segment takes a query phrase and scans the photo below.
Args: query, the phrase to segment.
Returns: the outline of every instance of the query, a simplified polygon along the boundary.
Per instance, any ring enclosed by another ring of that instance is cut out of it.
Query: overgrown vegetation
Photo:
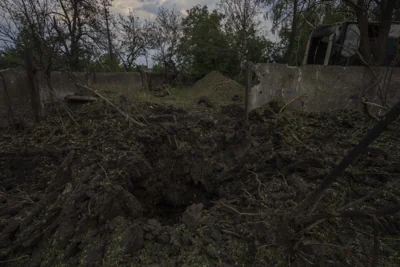
[[[241,69],[246,61],[261,62],[267,61],[299,65],[304,55],[309,32],[320,25],[346,21],[357,21],[361,32],[360,54],[366,62],[379,65],[383,62],[391,21],[398,20],[400,7],[398,1],[362,1],[346,0],[314,1],[258,0],[220,0],[215,10],[211,10],[206,6],[193,6],[183,16],[180,10],[169,10],[161,6],[154,20],[150,21],[139,18],[133,9],[126,15],[116,15],[110,12],[112,1],[106,0],[65,1],[55,0],[46,1],[38,0],[5,0],[0,5],[1,13],[0,34],[4,49],[1,62],[3,67],[16,64],[12,58],[22,58],[25,48],[31,49],[35,59],[36,67],[49,74],[49,70],[68,69],[74,71],[83,71],[89,69],[100,71],[135,71],[135,67],[138,63],[138,58],[152,59],[155,66],[162,67],[165,72],[178,73],[204,74],[211,70],[218,70],[233,77],[241,73]],[[265,17],[273,21],[272,29],[266,29],[278,33],[280,40],[274,42],[266,38]],[[381,22],[377,33],[372,33],[367,25],[368,21]],[[375,44],[370,44],[369,35],[378,34]],[[371,46],[376,47],[374,56],[370,57]]]

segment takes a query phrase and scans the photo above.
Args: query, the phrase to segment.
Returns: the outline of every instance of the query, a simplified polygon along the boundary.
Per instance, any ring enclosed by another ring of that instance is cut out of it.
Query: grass
[[[228,91],[221,93],[220,90],[217,94],[211,90],[192,90],[192,88],[168,88],[169,95],[162,97],[158,97],[154,96],[153,92],[135,88],[129,87],[116,87],[114,86],[111,88],[107,86],[97,86],[93,88],[99,90],[99,92],[112,99],[117,98],[121,95],[125,96],[130,100],[134,102],[148,102],[166,105],[174,104],[173,105],[186,108],[187,107],[192,107],[196,106],[195,101],[198,97],[207,96],[211,101],[214,105],[239,104],[243,105],[243,100],[235,102],[231,99],[233,94]]]

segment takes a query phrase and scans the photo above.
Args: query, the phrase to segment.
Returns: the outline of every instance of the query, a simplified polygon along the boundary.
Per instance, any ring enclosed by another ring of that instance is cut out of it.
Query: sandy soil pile
[[[241,103],[243,102],[245,93],[245,89],[242,85],[217,71],[212,71],[204,77],[195,83],[191,89],[194,93],[199,92],[199,94],[205,95],[209,97],[213,101],[217,100],[226,103],[232,102],[232,96],[236,95],[240,96]]]

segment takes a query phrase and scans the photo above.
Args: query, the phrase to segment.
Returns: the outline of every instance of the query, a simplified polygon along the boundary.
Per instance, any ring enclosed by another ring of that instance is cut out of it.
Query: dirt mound
[[[239,96],[239,100],[234,102],[244,102],[245,88],[235,81],[223,75],[217,71],[212,71],[205,76],[194,84],[190,90],[195,94],[208,96],[212,101],[216,101],[224,103],[233,103],[232,97],[236,95]]]
[[[71,121],[65,111],[58,111],[30,132],[20,132],[15,136],[6,131],[0,133],[0,262],[8,266],[287,266],[288,252],[273,246],[265,234],[276,216],[291,210],[317,185],[348,149],[352,148],[368,129],[369,122],[362,113],[343,111],[317,114],[299,113],[288,110],[279,115],[275,114],[273,105],[253,111],[250,115],[250,130],[245,132],[244,123],[238,115],[243,113],[243,108],[233,105],[213,109],[211,113],[195,113],[184,109],[147,103],[140,104],[133,110],[140,110],[136,117],[146,123],[145,127],[129,127],[120,114],[102,103],[98,102],[71,107],[78,125]],[[387,130],[380,139],[341,176],[321,202],[320,210],[335,210],[369,193],[373,190],[394,182],[400,174],[400,141],[397,132]],[[300,258],[293,259],[292,266],[308,266],[311,262],[334,266],[368,266],[370,261],[372,224],[367,220],[326,220],[306,236]],[[382,229],[382,266],[397,266],[399,246],[396,241],[400,236],[400,217],[396,215],[378,219]],[[362,204],[363,208],[383,207],[399,197],[400,187],[398,182]]]

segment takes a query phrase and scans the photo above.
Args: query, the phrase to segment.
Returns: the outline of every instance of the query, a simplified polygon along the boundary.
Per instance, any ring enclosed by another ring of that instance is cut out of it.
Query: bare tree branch
[[[396,119],[400,114],[400,101],[389,110],[389,111],[368,133],[342,160],[324,179],[320,186],[313,191],[289,216],[293,218],[303,212],[308,210],[312,206],[316,206],[322,197],[325,191],[343,172],[371,143],[377,138],[378,138],[385,128]]]

